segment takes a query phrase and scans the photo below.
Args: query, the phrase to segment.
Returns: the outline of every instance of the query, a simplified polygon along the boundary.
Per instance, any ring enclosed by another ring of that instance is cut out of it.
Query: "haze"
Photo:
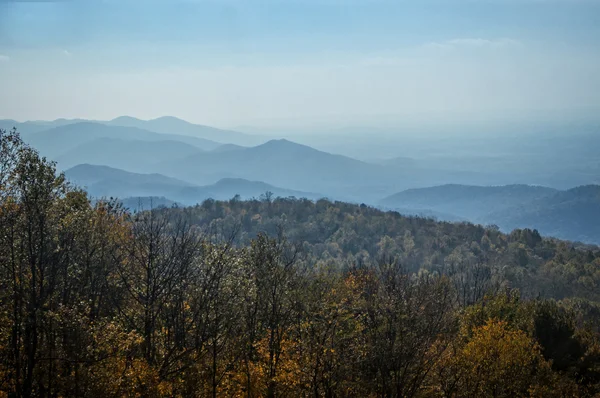
[[[596,122],[600,104],[600,1],[469,1],[465,0],[423,1],[239,1],[223,1],[163,1],[118,1],[0,2],[0,117],[20,120],[79,118],[106,120],[125,114],[148,119],[170,114],[192,122],[261,133],[284,132],[314,133],[322,130],[376,128],[394,133],[400,127],[428,126],[432,130],[454,129],[460,131],[463,126],[515,123],[544,123]]]

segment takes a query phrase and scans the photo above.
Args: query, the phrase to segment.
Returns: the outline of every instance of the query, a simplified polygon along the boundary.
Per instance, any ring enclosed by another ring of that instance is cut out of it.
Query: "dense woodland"
[[[69,185],[48,161],[22,142],[17,133],[0,130],[0,397],[158,397],[162,396],[201,397],[590,397],[600,394],[600,248],[540,237],[536,230],[518,230],[506,235],[494,228],[462,223],[446,223],[339,202],[273,198],[269,193],[259,200],[206,201],[194,207],[125,210],[116,200],[92,202],[85,191]]]

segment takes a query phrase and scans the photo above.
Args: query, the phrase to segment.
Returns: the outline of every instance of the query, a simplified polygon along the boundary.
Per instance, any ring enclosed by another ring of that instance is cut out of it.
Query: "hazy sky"
[[[107,119],[125,114],[143,118],[173,115],[193,122],[228,127],[249,125],[254,126],[325,125],[338,126],[399,120],[424,121],[436,117],[495,119],[541,115],[598,115],[600,111],[600,0],[294,0],[152,1],[112,0],[18,1],[0,0],[0,118],[26,119],[84,118]]]

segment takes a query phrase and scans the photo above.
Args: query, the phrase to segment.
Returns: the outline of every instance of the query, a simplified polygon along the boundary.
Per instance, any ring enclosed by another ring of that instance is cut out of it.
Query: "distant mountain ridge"
[[[56,157],[56,161],[61,169],[67,169],[85,163],[104,165],[129,171],[143,173],[147,172],[158,162],[182,158],[204,151],[198,147],[180,141],[170,140],[159,141],[129,140],[114,138],[101,137],[81,144]]]
[[[476,223],[498,225],[503,231],[510,231],[517,228],[534,228],[539,230],[542,234],[564,239],[600,244],[600,185],[582,186],[563,191],[545,187],[522,185],[512,185],[491,187],[471,186],[451,184],[427,188],[406,190],[383,199],[380,204],[386,208],[399,209],[428,209],[442,214],[441,219],[452,221],[451,217],[457,216]]]
[[[142,183],[158,183],[181,187],[186,186],[191,186],[191,184],[184,181],[179,180],[156,173],[150,174],[132,173],[112,167],[88,164],[80,164],[65,171],[66,176],[78,183],[90,183],[94,184],[101,181],[108,180],[121,180],[132,183],[135,178],[135,182]]]
[[[128,116],[121,116],[104,123],[113,126],[135,127],[165,134],[173,134],[200,137],[213,141],[224,143],[242,145],[256,145],[262,141],[259,137],[234,131],[221,129],[203,125],[194,124],[178,118],[170,116],[165,116],[149,120],[143,120]]]
[[[511,149],[509,157],[474,154],[467,156],[432,154],[426,156],[406,152],[408,156],[398,156],[388,160],[375,160],[371,163],[327,152],[284,139],[274,139],[263,143],[259,137],[194,124],[172,117],[164,117],[147,121],[125,116],[107,122],[76,119],[58,119],[54,121],[31,121],[22,123],[12,120],[0,120],[0,128],[17,127],[24,140],[50,159],[56,161],[59,169],[74,173],[73,168],[86,163],[116,169],[119,173],[103,173],[104,177],[97,180],[81,179],[93,195],[128,197],[162,197],[181,204],[194,204],[208,197],[227,200],[239,192],[244,197],[258,196],[269,190],[280,196],[320,197],[315,191],[337,200],[378,205],[408,214],[426,215],[449,221],[466,220],[483,224],[497,224],[504,232],[518,227],[536,228],[546,235],[600,244],[597,184],[570,189],[571,184],[595,184],[599,182],[596,171],[599,165],[594,144],[598,141],[595,136],[584,136],[575,142],[558,141],[565,153],[564,162],[571,161],[576,155],[580,162],[567,171],[559,163],[542,162],[545,158],[536,154],[538,149],[537,143],[529,142],[530,156],[522,158]],[[201,134],[222,139],[218,141],[202,138]],[[178,132],[168,135],[159,131]],[[523,184],[503,185],[507,183],[518,182]],[[540,186],[547,183],[554,188]],[[526,185],[532,182],[541,185]]]
[[[561,239],[574,240],[583,242],[600,244],[600,185],[586,185],[564,191],[560,191],[550,196],[504,210],[493,212],[486,217],[489,222],[496,224],[505,230],[535,226],[541,233]]]
[[[165,116],[148,120],[144,120],[129,116],[120,116],[111,120],[59,119],[48,121],[42,121],[44,120],[20,122],[10,119],[0,120],[0,128],[9,130],[15,127],[25,136],[54,128],[66,126],[81,123],[93,123],[107,126],[136,128],[156,133],[192,137],[211,141],[222,144],[232,144],[244,146],[255,145],[262,143],[266,140],[258,136],[204,125],[194,124],[172,116]]]
[[[321,192],[343,198],[345,193],[352,190],[354,186],[367,186],[373,184],[390,184],[394,177],[383,166],[370,164],[355,159],[320,151],[310,147],[282,139],[272,140],[258,146],[222,152],[209,152],[194,154],[186,158],[157,164],[155,170],[174,177],[190,181],[202,185],[215,178],[231,177],[262,181],[277,186],[291,186],[302,191]],[[370,191],[364,190],[362,195],[374,197]]]
[[[38,150],[44,155],[54,159],[83,144],[99,138],[108,138],[126,140],[161,141],[179,141],[198,148],[208,150],[214,149],[222,144],[201,138],[169,134],[163,134],[141,129],[134,127],[110,126],[95,122],[77,122],[29,134],[24,136],[24,140]]]
[[[519,184],[500,186],[482,186],[450,184],[425,188],[411,189],[400,192],[383,199],[380,203],[386,206],[394,207],[395,206],[425,208],[448,213],[475,220],[495,210],[507,208],[551,195],[559,191],[552,188]]]
[[[163,197],[172,201],[188,205],[199,203],[209,198],[221,200],[226,200],[238,195],[243,199],[247,199],[265,194],[267,191],[272,192],[274,196],[288,197],[292,196],[316,199],[322,196],[317,194],[281,188],[262,182],[239,179],[222,179],[213,184],[200,186],[159,174],[146,174],[134,173],[110,167],[86,164],[81,164],[65,171],[66,178],[73,183],[84,187],[92,197],[116,197],[120,198],[143,197]]]

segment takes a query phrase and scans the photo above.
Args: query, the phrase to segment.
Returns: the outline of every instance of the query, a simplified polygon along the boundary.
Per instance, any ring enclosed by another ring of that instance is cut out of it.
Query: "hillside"
[[[541,266],[556,257],[559,251],[566,250],[570,258],[578,258],[584,263],[588,261],[588,249],[600,256],[600,247],[575,244],[543,238],[536,230],[519,230],[506,234],[495,229],[464,222],[446,222],[420,217],[402,215],[397,212],[383,211],[367,206],[341,202],[276,199],[270,203],[263,200],[214,202],[207,202],[193,208],[173,210],[174,213],[183,212],[201,226],[217,224],[225,230],[232,228],[239,222],[243,225],[243,234],[239,237],[238,244],[246,245],[252,237],[261,232],[277,235],[279,227],[283,225],[287,236],[291,241],[302,243],[310,263],[326,262],[333,258],[347,266],[360,261],[368,263],[389,256],[398,258],[404,267],[413,272],[423,269],[430,271],[446,272],[452,261],[464,267],[475,267],[478,262],[529,268],[528,274],[521,274],[515,269],[499,274],[498,278],[508,278],[508,284],[534,296],[541,294],[559,297],[563,295],[546,284],[545,278],[570,278],[574,275],[547,275],[555,265]],[[576,284],[585,282],[582,278],[579,282],[572,281],[555,284],[573,294],[592,294],[600,299],[600,292],[582,291],[577,293]],[[579,271],[594,273],[594,268]]]

